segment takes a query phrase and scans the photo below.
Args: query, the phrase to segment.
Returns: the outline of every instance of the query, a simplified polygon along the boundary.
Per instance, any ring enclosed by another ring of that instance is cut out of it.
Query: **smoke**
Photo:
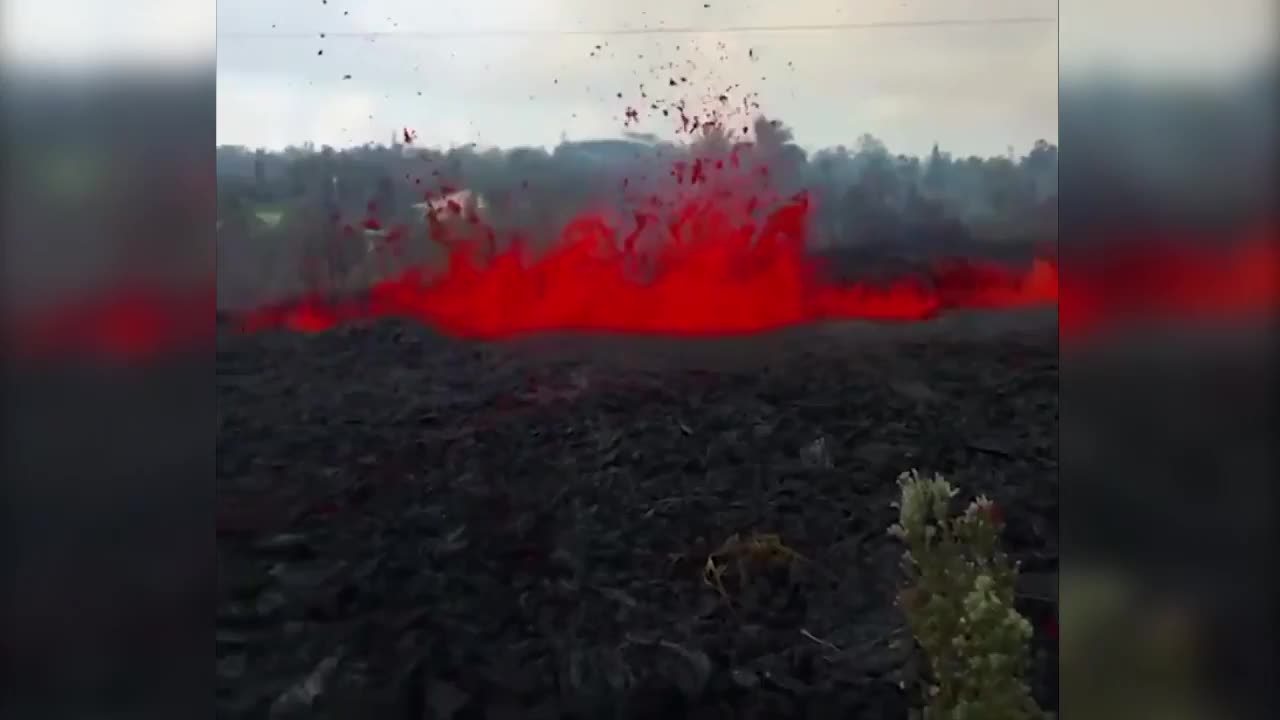
[[[1070,149],[1061,167],[1061,183],[1071,191],[1061,219],[1063,235],[1076,244],[1090,245],[1105,235],[1157,228],[1197,228],[1214,232],[1226,225],[1255,223],[1273,216],[1278,184],[1275,166],[1280,75],[1274,66],[1263,66],[1224,81],[1186,79],[1157,82],[1116,74],[1107,77],[1081,76],[1064,79],[1062,87],[1061,138]]]

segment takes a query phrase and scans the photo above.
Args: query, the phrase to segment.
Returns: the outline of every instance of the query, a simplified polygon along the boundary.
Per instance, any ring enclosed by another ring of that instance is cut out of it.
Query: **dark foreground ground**
[[[968,495],[985,492],[1005,508],[1007,546],[1032,579],[1025,610],[1043,625],[1034,579],[1051,580],[1058,565],[1058,357],[1052,317],[955,318],[925,326],[812,328],[763,338],[688,343],[560,337],[485,347],[441,340],[422,328],[390,322],[309,337],[280,334],[221,338],[217,356],[218,604],[216,650],[219,717],[450,718],[661,717],[905,718],[918,670],[893,602],[901,548],[884,533],[894,518],[895,477],[908,468],[943,472]],[[718,550],[730,538],[770,533],[805,559]],[[1045,705],[1056,705],[1056,647],[1041,635],[1035,689]],[[704,580],[709,558],[723,573],[724,596]]]

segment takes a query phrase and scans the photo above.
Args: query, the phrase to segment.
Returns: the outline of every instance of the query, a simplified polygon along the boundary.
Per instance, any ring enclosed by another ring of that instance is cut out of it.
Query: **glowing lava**
[[[837,283],[807,248],[812,205],[804,193],[781,201],[769,197],[764,164],[741,163],[736,153],[725,161],[677,163],[668,201],[654,195],[630,198],[639,209],[622,222],[606,214],[586,213],[569,223],[550,246],[539,251],[517,237],[504,244],[476,213],[454,200],[429,203],[427,234],[447,251],[443,264],[406,270],[377,283],[359,297],[339,298],[318,293],[236,316],[237,328],[247,332],[274,329],[319,333],[350,321],[395,317],[417,321],[462,338],[495,339],[551,331],[701,336],[740,335],[829,320],[919,321],[956,309],[1005,309],[1060,305],[1058,260],[1040,258],[1024,270],[960,259],[939,263],[927,271],[882,282]],[[1273,222],[1245,235],[1198,244],[1165,240],[1142,243],[1120,236],[1087,257],[1071,259],[1064,277],[1059,315],[1062,340],[1074,341],[1129,321],[1268,317],[1280,303],[1280,247]],[[5,342],[23,356],[91,352],[129,359],[207,346],[213,339],[214,292],[206,287],[181,292],[126,288],[3,319]],[[388,255],[397,256],[411,233],[400,226],[384,231],[372,216],[362,226],[379,228]]]
[[[289,304],[257,310],[244,316],[242,327],[250,331],[276,327],[306,332],[322,331],[349,320],[383,317],[411,318],[461,337],[493,339],[553,330],[684,335],[746,334],[829,319],[923,320],[951,308],[1004,308],[1051,304],[1057,301],[1057,270],[1050,260],[1037,261],[1028,272],[957,261],[939,267],[927,277],[902,278],[884,285],[865,284],[840,285],[825,280],[822,266],[805,251],[810,201],[802,194],[780,205],[758,224],[732,200],[690,199],[669,216],[660,242],[642,246],[636,239],[656,219],[642,214],[626,236],[602,217],[586,215],[569,224],[551,250],[536,256],[520,241],[493,252],[493,234],[472,218],[463,236],[434,214],[431,218],[432,238],[448,247],[448,260],[441,270],[415,269],[374,285],[365,299],[336,302],[314,295]]]

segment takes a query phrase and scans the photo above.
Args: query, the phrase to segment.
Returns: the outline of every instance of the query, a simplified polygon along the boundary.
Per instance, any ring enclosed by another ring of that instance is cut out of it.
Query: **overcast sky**
[[[340,146],[387,140],[394,127],[412,127],[424,144],[554,145],[563,135],[575,139],[621,136],[628,106],[641,111],[635,130],[672,138],[679,121],[648,109],[651,102],[685,100],[691,109],[711,109],[725,90],[734,109],[749,94],[763,112],[792,126],[799,142],[808,147],[853,145],[860,132],[871,132],[899,151],[926,152],[935,140],[958,152],[1003,153],[1010,144],[1023,149],[1039,138],[1057,139],[1057,8],[1055,0],[634,0],[459,0],[447,3],[434,0],[220,0],[218,7],[218,142],[274,147],[306,141]],[[974,25],[899,26],[818,30],[795,26],[948,21],[980,21]],[[559,31],[644,31],[656,32],[629,35],[555,34]],[[984,24],[981,19],[1025,19],[1022,23]],[[533,34],[483,35],[488,31],[529,31]]]
[[[638,84],[645,82],[651,99],[686,99],[693,108],[712,106],[719,91],[737,83],[731,101],[754,91],[763,111],[788,123],[806,148],[851,144],[861,132],[872,132],[900,151],[925,152],[935,139],[956,153],[1002,153],[1010,143],[1022,150],[1037,138],[1056,139],[1058,44],[1061,39],[1063,74],[1092,65],[1156,71],[1182,77],[1238,66],[1274,49],[1275,0],[1070,0],[1061,22],[786,31],[716,32],[728,28],[1009,18],[1057,18],[1057,0],[434,0],[219,0],[216,8],[218,52],[218,142],[275,147],[308,141],[341,145],[387,140],[393,127],[413,127],[425,144],[552,145],[564,134],[573,139],[620,136],[627,105],[644,107]],[[212,37],[213,5],[194,0],[6,0],[0,3],[0,57],[11,67],[68,60],[99,67],[104,59],[137,58],[170,64],[206,56]],[[554,35],[554,31],[668,29],[703,29],[692,34]],[[644,112],[637,130],[671,137],[674,124]],[[677,92],[663,85],[672,71],[659,66],[677,62],[690,83]],[[535,31],[529,36],[476,37],[480,30]]]

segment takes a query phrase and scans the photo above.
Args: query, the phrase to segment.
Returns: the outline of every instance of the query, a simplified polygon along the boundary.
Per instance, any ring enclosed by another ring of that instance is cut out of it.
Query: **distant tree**
[[[397,214],[397,208],[395,204],[395,188],[391,176],[383,174],[378,180],[376,192],[373,201],[375,204],[377,213],[384,217],[391,217]]]
[[[1026,157],[1024,162],[1028,170],[1034,173],[1045,173],[1056,169],[1058,151],[1057,146],[1043,139],[1038,139],[1032,149]]]
[[[1048,198],[1057,194],[1058,169],[1058,147],[1042,139],[1036,141],[1031,151],[1022,160],[1022,169],[1027,173],[1033,184],[1036,201],[1042,203]]]
[[[265,200],[271,195],[267,187],[266,170],[266,154],[264,149],[258,149],[254,155],[253,172],[254,170],[254,189],[255,193],[260,200]]]
[[[922,185],[929,194],[936,197],[942,194],[946,180],[947,161],[942,154],[936,141],[932,148],[925,171]]]

